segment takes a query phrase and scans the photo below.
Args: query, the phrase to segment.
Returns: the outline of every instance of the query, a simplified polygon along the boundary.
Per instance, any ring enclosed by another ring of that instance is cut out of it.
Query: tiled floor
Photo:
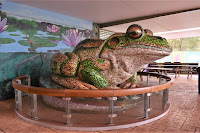
[[[196,133],[200,132],[200,95],[198,95],[198,84],[197,75],[194,75],[191,79],[187,79],[185,75],[181,75],[181,76],[175,79],[174,78],[174,83],[173,87],[170,88],[170,97],[169,97],[171,104],[172,105],[169,113],[164,117],[154,122],[141,126],[130,128],[118,130],[106,131],[101,131],[96,133],[101,133],[101,132],[105,133],[109,132],[118,133],[124,132],[125,133],[136,133],[147,132],[158,133],[162,132],[169,133],[173,132],[186,133],[184,132],[192,133]],[[47,128],[30,124],[22,120],[17,116],[16,115],[14,111],[14,99],[9,99],[11,100],[0,101],[0,132],[5,133],[3,132],[10,133],[62,133],[66,132],[67,133],[78,133],[80,132],[74,131],[66,131]]]

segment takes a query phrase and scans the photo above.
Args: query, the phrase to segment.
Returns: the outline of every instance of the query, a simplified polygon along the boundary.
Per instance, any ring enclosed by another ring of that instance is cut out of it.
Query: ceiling
[[[184,38],[189,37],[193,37],[200,36],[200,10],[195,10],[197,11],[193,11],[182,13],[165,16],[155,18],[133,22],[135,23],[139,24],[144,27],[143,28],[152,30],[154,34],[155,35],[164,37],[167,39]],[[124,27],[127,27],[132,24],[134,23],[132,22],[131,23],[121,24],[120,26],[118,25],[107,27],[104,28],[104,29],[112,31],[121,32],[119,31],[126,32],[126,28]]]
[[[103,29],[116,32],[126,32],[127,27],[132,24],[135,23],[142,25],[143,28],[147,28],[152,30],[156,35],[162,36],[168,39],[181,38],[187,37],[200,36],[200,4],[199,0],[72,0],[12,0],[8,0],[15,2],[26,5],[43,9],[63,14],[90,21],[92,21],[101,25]]]

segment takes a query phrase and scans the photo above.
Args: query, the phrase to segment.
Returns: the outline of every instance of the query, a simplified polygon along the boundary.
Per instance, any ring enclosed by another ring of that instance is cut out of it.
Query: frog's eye
[[[116,37],[112,38],[109,42],[110,47],[111,46],[115,46],[116,45],[120,42],[119,38]]]
[[[143,34],[143,29],[140,25],[134,24],[130,26],[129,26],[126,32],[127,35],[131,38],[136,39],[140,38]]]
[[[148,29],[144,29],[144,32],[148,35],[153,36],[153,32],[152,31]]]

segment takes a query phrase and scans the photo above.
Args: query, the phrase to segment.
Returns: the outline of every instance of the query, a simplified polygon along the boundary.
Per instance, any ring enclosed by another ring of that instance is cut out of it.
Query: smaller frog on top
[[[61,53],[57,53],[52,57],[51,62],[51,68],[53,73],[51,77],[53,81],[69,89],[115,89],[132,88],[137,87],[136,78],[136,74],[138,70],[146,64],[150,63],[154,61],[169,55],[172,51],[172,50],[166,39],[158,36],[153,36],[153,32],[147,29],[144,30],[140,25],[134,24],[129,26],[126,33],[117,33],[111,36],[105,40],[95,39],[88,39],[84,40],[78,44],[72,52]]]

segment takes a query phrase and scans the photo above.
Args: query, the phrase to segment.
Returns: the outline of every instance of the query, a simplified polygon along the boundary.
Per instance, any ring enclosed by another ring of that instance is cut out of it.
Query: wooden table
[[[151,66],[164,67],[164,66],[171,67],[198,67],[198,65],[181,65],[177,64],[169,65],[154,65],[152,64]]]
[[[192,71],[193,69],[198,67],[198,65],[182,65],[178,64],[168,65],[163,64],[165,65],[153,65],[152,63],[151,67],[152,66],[160,68],[167,67],[172,67],[174,69],[175,73],[175,79],[177,74],[180,76],[180,72],[183,71],[189,72],[188,73],[188,77],[187,77],[188,79],[190,74],[192,78]],[[188,69],[180,69],[180,67],[188,67]]]
[[[141,68],[143,73],[145,70],[156,70],[157,72],[162,74],[164,71],[165,75],[167,75],[167,71],[171,71],[175,69],[171,68],[167,68],[153,67],[144,67],[146,68]]]

